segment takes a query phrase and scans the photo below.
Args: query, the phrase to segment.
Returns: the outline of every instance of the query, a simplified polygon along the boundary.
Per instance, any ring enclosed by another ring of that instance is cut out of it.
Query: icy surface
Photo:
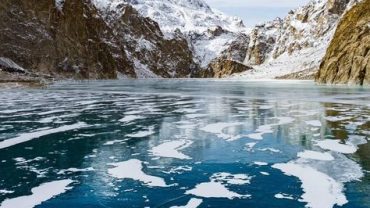
[[[59,82],[47,88],[23,90],[0,90],[0,144],[24,135],[32,139],[0,150],[0,171],[0,186],[0,202],[32,194],[31,189],[39,184],[71,178],[76,185],[66,193],[62,193],[56,198],[45,199],[40,207],[68,207],[72,201],[77,206],[85,206],[87,202],[92,206],[100,206],[102,197],[107,207],[154,207],[189,206],[208,207],[219,206],[231,208],[247,207],[253,204],[260,205],[263,197],[263,206],[280,208],[291,207],[335,207],[346,202],[345,207],[353,208],[362,207],[362,202],[367,200],[368,176],[369,172],[367,151],[369,147],[367,122],[369,117],[369,91],[364,88],[335,86],[316,86],[313,82],[290,81],[173,80],[139,80]],[[350,120],[336,119],[326,120],[330,116],[338,118],[351,116]],[[321,121],[321,126],[312,126],[310,121]],[[250,138],[251,133],[261,135],[258,139]],[[124,117],[128,120],[120,122]]]

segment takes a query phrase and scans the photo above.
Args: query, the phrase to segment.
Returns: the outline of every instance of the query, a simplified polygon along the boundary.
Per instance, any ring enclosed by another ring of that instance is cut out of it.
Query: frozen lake
[[[0,90],[0,208],[57,207],[139,207],[186,207],[190,208],[215,207],[293,208],[300,207],[324,208],[339,207],[363,208],[370,207],[370,88],[336,86],[318,86],[308,81],[244,81],[188,80],[123,80],[117,81],[65,82],[55,84],[45,89],[28,89]]]

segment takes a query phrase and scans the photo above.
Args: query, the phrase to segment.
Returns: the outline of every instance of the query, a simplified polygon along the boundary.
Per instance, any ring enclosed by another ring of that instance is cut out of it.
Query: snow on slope
[[[237,32],[244,28],[243,24],[240,18],[228,16],[220,12],[210,8],[203,0],[125,0],[138,10],[143,16],[149,17],[158,23],[164,32],[172,32],[178,29],[183,32],[194,31],[200,33],[204,32],[209,28],[219,26],[227,30]]]
[[[235,40],[238,33],[247,31],[241,19],[236,17],[231,17],[211,8],[202,0],[124,0],[130,3],[135,8],[144,16],[151,18],[159,24],[161,29],[168,37],[172,37],[173,33],[179,30],[187,39],[194,54],[194,61],[204,68],[214,59],[220,56],[223,51],[227,49],[231,42]]]
[[[123,3],[133,6],[142,16],[147,17],[157,22],[165,36],[170,39],[180,35],[187,39],[189,45],[193,52],[194,62],[204,68],[214,59],[220,56],[223,51],[228,48],[229,44],[235,40],[238,33],[246,33],[247,31],[241,19],[236,17],[231,17],[211,8],[202,0],[93,0],[94,4],[103,11],[114,11],[119,9],[119,5]]]
[[[257,26],[251,31],[251,39],[247,55],[244,63],[248,65],[253,65],[254,70],[248,71],[241,74],[233,75],[233,77],[256,79],[265,78],[274,78],[297,72],[303,71],[313,74],[317,71],[339,21],[345,10],[352,6],[358,0],[351,0],[348,4],[348,0],[311,0],[308,4],[290,12],[283,20],[279,19]]]

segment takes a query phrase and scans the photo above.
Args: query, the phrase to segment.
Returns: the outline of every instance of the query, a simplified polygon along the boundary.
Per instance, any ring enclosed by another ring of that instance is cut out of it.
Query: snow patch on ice
[[[3,189],[1,190],[0,191],[0,195],[6,194],[10,194],[15,192],[14,191],[6,190],[7,189]]]
[[[341,121],[346,120],[352,119],[354,117],[342,116],[328,116],[324,118],[327,120],[333,122]]]
[[[307,202],[307,207],[316,208],[331,208],[336,205],[341,206],[348,202],[345,195],[343,193],[344,189],[342,184],[336,181],[329,176],[309,166],[301,164],[295,164],[294,162],[290,162],[285,164],[276,164],[271,167],[281,170],[285,175],[298,177],[302,183],[302,188],[304,193],[301,197],[303,202]]]
[[[155,134],[154,127],[150,127],[146,130],[144,130],[134,133],[125,135],[128,137],[135,138],[141,138],[150,136],[154,134]]]
[[[265,162],[256,161],[252,163],[256,164],[254,165],[262,166],[266,166],[269,164]]]
[[[148,186],[153,187],[166,187],[168,186],[164,180],[165,179],[163,179],[159,177],[148,175],[142,171],[143,168],[142,161],[136,159],[132,159],[127,161],[115,163],[108,164],[115,167],[113,168],[108,169],[108,173],[112,176],[119,179],[131,179],[142,182],[143,183]]]
[[[62,126],[57,128],[49,129],[44,129],[46,128],[36,130],[36,131],[30,133],[26,133],[22,134],[17,137],[5,140],[0,142],[0,149],[2,149],[16,145],[22,143],[30,141],[34,139],[42,137],[51,134],[59,133],[81,128],[87,127],[90,126],[83,122],[80,122],[75,124]]]
[[[102,145],[106,146],[113,145],[117,143],[122,143],[126,140],[114,140],[106,142]]]
[[[230,184],[239,184],[237,185],[245,184],[249,184],[250,182],[251,177],[247,176],[248,175],[241,174],[233,175],[229,173],[216,173],[209,179],[212,181],[198,184],[195,188],[190,190],[186,191],[186,194],[190,194],[196,196],[207,198],[226,198],[230,199],[239,198],[247,198],[251,196],[249,195],[242,195],[235,192],[229,190],[225,185]]]
[[[70,168],[61,170],[56,174],[61,174],[72,173],[83,172],[87,172],[94,171],[95,169],[91,167],[89,167],[87,168],[82,169],[76,168]]]
[[[356,152],[358,147],[348,142],[346,144],[342,144],[340,140],[336,140],[326,139],[327,140],[317,141],[315,145],[316,145],[322,148],[322,149],[329,150],[336,152],[347,154],[351,154]]]
[[[246,144],[246,150],[248,151],[252,151],[253,147],[258,143],[256,142],[250,142]]]
[[[330,153],[324,152],[320,152],[314,151],[306,150],[302,152],[300,152],[296,155],[300,158],[316,160],[329,161],[334,160],[334,158]]]
[[[294,199],[293,196],[287,194],[281,193],[277,194],[275,194],[274,197],[278,199],[286,199],[293,200]]]
[[[306,124],[312,126],[317,127],[321,127],[322,126],[321,121],[317,120],[311,120],[309,121],[305,121]]]
[[[187,204],[183,206],[173,206],[170,208],[196,208],[204,201],[201,199],[195,198],[191,198]]]
[[[240,137],[227,134],[222,131],[225,129],[231,127],[243,125],[243,123],[241,122],[228,123],[226,122],[219,122],[221,123],[217,123],[209,124],[202,128],[200,130],[217,135],[220,138],[222,138],[228,141],[232,141],[240,138]]]
[[[129,123],[136,120],[145,118],[142,116],[132,115],[128,115],[118,121],[125,123]]]
[[[152,148],[149,152],[151,152],[154,156],[161,157],[173,158],[180,159],[190,159],[192,158],[180,152],[180,150],[182,150],[190,146],[193,142],[191,141],[182,139],[182,140],[171,141],[163,143],[157,146]]]
[[[212,180],[224,182],[224,183],[229,184],[237,185],[250,184],[250,179],[251,181],[252,177],[245,174],[232,174],[224,172],[220,172],[222,173],[217,173],[213,174],[211,178]]]
[[[21,196],[16,198],[8,199],[4,200],[1,204],[0,208],[27,208],[34,207],[41,204],[41,203],[50,199],[51,199],[56,196],[64,193],[71,188],[68,187],[73,181],[69,179],[65,179],[67,180],[62,180],[49,182],[42,184],[39,186],[31,189],[32,194],[31,195]]]

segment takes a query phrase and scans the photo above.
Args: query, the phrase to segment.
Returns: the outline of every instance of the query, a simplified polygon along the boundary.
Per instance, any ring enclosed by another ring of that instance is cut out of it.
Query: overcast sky
[[[252,26],[257,23],[266,21],[274,19],[276,17],[284,17],[292,9],[296,8],[309,2],[309,0],[205,0],[210,6],[217,9],[222,11],[227,14],[237,16],[243,19],[245,24],[248,26]]]

